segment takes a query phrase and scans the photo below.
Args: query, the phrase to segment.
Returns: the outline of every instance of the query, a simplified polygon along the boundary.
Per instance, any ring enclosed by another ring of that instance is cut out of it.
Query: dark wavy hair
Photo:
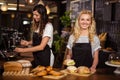
[[[39,26],[39,34],[43,34],[43,30],[45,26],[48,21],[48,17],[46,8],[44,8],[46,7],[40,4],[38,4],[34,6],[33,11],[37,11],[41,16],[41,20],[38,22],[36,22],[33,18],[33,23],[32,27],[33,31],[37,29]]]

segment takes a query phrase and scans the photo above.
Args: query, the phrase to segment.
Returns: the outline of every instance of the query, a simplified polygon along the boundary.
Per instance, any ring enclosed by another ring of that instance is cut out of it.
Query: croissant
[[[89,74],[90,73],[90,69],[88,67],[84,66],[80,66],[79,68],[78,66],[78,73],[81,74]]]
[[[51,66],[47,66],[49,67],[46,67],[46,71],[48,71],[48,72],[52,70],[53,68]]]
[[[63,73],[59,72],[53,70],[49,72],[49,74],[54,76],[58,76],[63,75],[61,74]]]
[[[42,71],[36,73],[36,76],[43,76],[47,75],[47,71],[46,70],[42,70]]]
[[[32,72],[38,72],[46,69],[45,68],[44,66],[38,66],[31,71]]]

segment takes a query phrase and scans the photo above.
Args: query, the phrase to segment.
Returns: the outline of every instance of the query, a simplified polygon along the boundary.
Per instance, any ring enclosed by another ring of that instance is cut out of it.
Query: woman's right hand
[[[17,47],[13,50],[16,52],[24,52],[24,48],[19,48]]]
[[[23,40],[21,40],[20,44],[23,46],[28,46],[29,45],[29,41]]]

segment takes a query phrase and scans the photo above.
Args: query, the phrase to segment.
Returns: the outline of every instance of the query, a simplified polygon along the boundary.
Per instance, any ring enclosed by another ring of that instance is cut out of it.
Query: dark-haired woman
[[[46,66],[53,66],[54,61],[54,57],[51,49],[53,40],[53,27],[51,23],[49,22],[48,21],[48,17],[47,12],[45,6],[41,5],[36,5],[33,9],[33,17],[32,30],[31,28],[32,32],[32,40],[30,41],[23,40],[21,41],[21,45],[28,46],[28,45],[32,45],[32,47],[24,48],[15,48],[15,50],[13,51],[20,52],[33,52],[34,61],[33,59],[32,63],[33,67],[35,67],[39,65]]]

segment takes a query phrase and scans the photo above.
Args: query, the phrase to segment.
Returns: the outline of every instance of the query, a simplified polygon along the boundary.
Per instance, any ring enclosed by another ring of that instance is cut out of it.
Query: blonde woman
[[[82,66],[86,66],[90,68],[91,72],[95,72],[96,71],[96,67],[98,63],[98,57],[99,49],[101,48],[99,39],[97,35],[96,34],[96,28],[95,21],[92,15],[91,11],[87,10],[82,10],[79,14],[76,20],[75,25],[73,29],[73,31],[69,38],[67,46],[68,51],[67,58],[68,59],[72,59],[74,60],[76,64],[74,65],[77,67]]]

